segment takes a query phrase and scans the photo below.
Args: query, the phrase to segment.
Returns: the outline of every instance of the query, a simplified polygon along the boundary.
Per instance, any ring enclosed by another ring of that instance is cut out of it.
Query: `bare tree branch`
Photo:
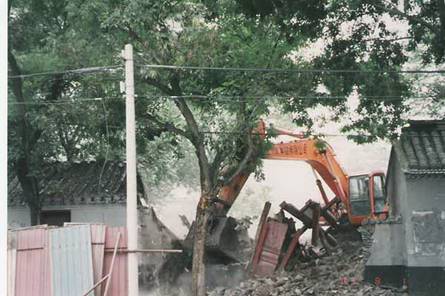
[[[237,169],[234,172],[230,177],[226,178],[225,179],[224,184],[226,185],[233,181],[233,179],[243,171],[246,167],[253,159],[255,156],[254,154],[255,150],[255,146],[254,148],[252,137],[253,137],[251,128],[247,129],[248,133],[247,134],[247,150],[243,158],[238,165]],[[259,104],[256,104],[252,111],[250,113],[248,117],[244,119],[245,124],[248,124],[255,112]],[[245,105],[245,103],[241,105],[243,110],[242,113],[245,114],[246,103]]]
[[[216,153],[210,167],[213,182],[216,186],[218,184],[218,180],[217,180],[219,176],[219,169],[226,155],[224,149],[217,149]]]
[[[175,104],[183,116],[186,122],[188,127],[192,134],[191,142],[195,147],[199,163],[201,176],[201,186],[204,191],[207,192],[211,191],[212,184],[210,184],[212,180],[211,176],[210,165],[205,148],[203,136],[199,131],[199,127],[191,110],[187,104],[184,98],[178,97],[174,99]],[[179,74],[175,73],[171,79],[171,83],[172,89],[174,94],[178,96],[183,95],[179,83]]]
[[[173,90],[169,87],[158,80],[153,78],[148,77],[144,77],[142,80],[146,83],[157,88],[163,92],[167,95],[174,95]]]
[[[173,123],[169,122],[164,122],[162,121],[158,118],[157,117],[150,114],[148,114],[146,115],[149,120],[153,122],[161,129],[166,130],[185,137],[187,138],[191,137],[190,136],[186,131],[179,128],[174,125]]]
[[[254,153],[254,148],[252,138],[252,134],[250,130],[247,136],[247,151],[244,157],[238,165],[237,169],[232,173],[230,177],[226,178],[224,182],[225,184],[226,185],[232,182],[234,178],[242,172],[246,167],[252,159],[252,157]]]
[[[403,40],[407,40],[414,39],[414,37],[412,36],[407,36],[403,37],[399,37],[387,39],[381,38],[369,38],[361,40],[364,42],[375,41],[386,41],[390,42]]]

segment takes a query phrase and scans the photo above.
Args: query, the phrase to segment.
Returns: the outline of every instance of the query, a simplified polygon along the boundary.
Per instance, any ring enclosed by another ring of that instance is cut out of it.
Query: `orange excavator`
[[[387,201],[385,193],[384,184],[385,176],[383,172],[377,171],[366,174],[348,176],[342,168],[335,157],[335,153],[329,144],[319,139],[313,138],[305,138],[303,134],[298,134],[288,131],[272,127],[274,134],[295,137],[295,141],[276,143],[268,152],[264,159],[285,160],[291,160],[304,161],[309,164],[312,168],[316,177],[316,183],[321,193],[322,199],[326,205],[334,204],[335,201],[339,201],[334,214],[340,221],[347,222],[352,225],[360,225],[366,220],[382,220],[386,219],[388,212]],[[218,198],[225,207],[227,211],[234,202],[252,172],[246,171],[237,175],[230,184],[222,187]],[[329,199],[318,176],[320,176],[335,195],[335,197]],[[261,120],[258,129],[260,135],[266,135],[265,123]]]

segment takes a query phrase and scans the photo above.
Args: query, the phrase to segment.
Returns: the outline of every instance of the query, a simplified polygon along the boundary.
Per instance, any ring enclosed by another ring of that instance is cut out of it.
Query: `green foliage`
[[[360,101],[356,114],[342,130],[364,135],[352,138],[359,142],[375,141],[379,138],[392,138],[403,123],[403,115],[409,107],[405,102],[412,93],[411,84],[402,74],[376,72],[384,70],[398,71],[407,63],[409,51],[420,52],[423,62],[441,64],[444,60],[445,38],[445,6],[442,1],[404,1],[404,9],[397,6],[398,1],[352,0],[311,1],[307,6],[300,5],[302,1],[294,1],[278,0],[274,1],[252,0],[237,0],[238,5],[246,16],[264,21],[271,21],[276,24],[288,35],[297,31],[291,26],[283,26],[283,24],[292,23],[297,27],[302,24],[317,24],[312,26],[311,37],[321,39],[325,45],[321,54],[311,61],[313,68],[324,69],[343,69],[369,72],[353,73],[322,73],[307,77],[314,91],[316,85],[323,85],[327,91],[318,95],[330,95],[343,98],[328,100],[315,100],[310,102],[296,98],[283,103],[283,111],[293,114],[296,125],[311,127],[313,123],[306,110],[319,105],[330,106],[334,112],[334,119],[338,119],[347,112],[346,98],[352,94],[358,94]],[[402,35],[392,28],[390,22],[400,22],[402,29],[405,23],[408,28],[408,36]],[[392,96],[396,99],[391,101],[379,102],[370,98],[376,96]],[[312,7],[314,13],[307,13],[306,7]],[[268,20],[265,16],[272,16]]]
[[[307,67],[303,61],[294,62],[289,55],[293,49],[304,44],[306,37],[296,38],[291,42],[282,39],[283,34],[279,26],[272,23],[253,20],[236,12],[237,7],[233,1],[221,1],[213,10],[197,1],[169,1],[160,5],[149,5],[144,1],[133,1],[127,5],[119,1],[115,1],[101,8],[97,18],[102,20],[101,27],[106,33],[109,47],[120,47],[129,41],[134,45],[137,58],[136,89],[140,98],[153,96],[158,99],[147,102],[147,108],[142,108],[139,118],[161,128],[180,130],[196,145],[194,131],[178,106],[178,100],[173,100],[167,96],[192,96],[185,101],[193,116],[202,135],[202,142],[217,179],[219,172],[225,171],[226,177],[235,172],[249,150],[249,141],[253,141],[256,149],[263,154],[268,145],[250,138],[249,134],[255,128],[260,117],[266,116],[274,103],[273,96],[294,93],[306,93],[311,86],[306,83],[306,77],[297,75],[291,76],[281,73],[234,72],[211,70],[159,69],[141,66],[144,64],[187,65],[211,67],[239,67],[278,68]],[[249,162],[247,169],[252,170],[259,165],[259,162]],[[84,12],[91,8],[79,4]],[[209,97],[197,97],[193,99],[193,95]]]
[[[38,176],[38,171],[44,162],[53,161],[82,161],[110,159],[123,159],[125,145],[125,104],[119,89],[119,80],[122,80],[122,70],[117,70],[106,73],[85,75],[69,74],[39,76],[23,79],[22,91],[26,105],[16,103],[18,99],[12,90],[12,79],[9,80],[10,86],[8,116],[8,166],[11,172],[15,170],[18,161],[26,155],[31,170],[28,175]],[[66,1],[12,1],[8,23],[9,29],[9,49],[17,61],[22,73],[48,72],[103,65],[121,64],[122,60],[117,54],[121,49],[110,48],[110,35],[105,34],[98,13],[106,3],[90,1],[84,4],[88,9],[79,9],[79,3]],[[145,121],[138,121],[137,133],[138,153],[144,156],[142,162],[149,163],[153,173],[148,184],[153,186],[170,176],[162,167],[175,166],[181,156],[177,153],[180,149],[176,136],[162,135],[162,131]],[[28,127],[26,134],[20,134],[18,127],[21,120],[18,110],[23,105],[25,109],[25,121]],[[139,100],[137,104],[137,117],[144,113],[152,102],[146,100]],[[37,135],[37,139],[27,151],[23,144],[23,138],[31,139],[33,135]]]
[[[315,146],[319,153],[325,153],[328,145],[326,142],[320,139],[316,139],[315,144]]]

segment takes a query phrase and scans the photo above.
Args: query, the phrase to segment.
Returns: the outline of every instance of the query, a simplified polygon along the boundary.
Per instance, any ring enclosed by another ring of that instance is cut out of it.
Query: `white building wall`
[[[92,206],[79,206],[64,208],[60,210],[71,210],[71,218],[72,222],[87,222],[92,223],[92,222],[108,224],[106,225],[111,226],[126,226],[126,209],[125,205],[96,205]],[[45,208],[45,210],[52,210],[49,208]]]
[[[126,226],[126,211],[125,204],[114,204],[112,205],[78,205],[56,206],[48,206],[43,208],[42,210],[71,210],[71,222],[103,223],[112,226]],[[8,207],[8,228],[14,228],[30,226],[30,218],[29,209],[24,206],[22,207]]]
[[[29,208],[25,206],[22,206],[18,207],[8,207],[7,216],[8,224],[8,228],[18,228],[23,227],[30,226],[31,223],[30,218]]]

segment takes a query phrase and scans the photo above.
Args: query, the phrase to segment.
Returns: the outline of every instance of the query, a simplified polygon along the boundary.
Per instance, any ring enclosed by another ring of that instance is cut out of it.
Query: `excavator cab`
[[[378,217],[382,214],[386,214],[387,210],[386,203],[387,203],[384,182],[384,173],[380,172],[376,172],[376,173],[352,176],[349,177],[349,191],[351,215],[353,220],[359,219],[362,220],[371,217]]]

